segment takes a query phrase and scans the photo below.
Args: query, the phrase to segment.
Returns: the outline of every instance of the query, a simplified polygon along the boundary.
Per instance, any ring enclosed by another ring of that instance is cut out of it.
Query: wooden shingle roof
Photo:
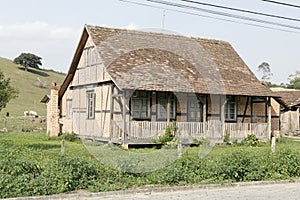
[[[274,93],[274,94],[281,97],[280,100],[284,105],[286,108],[291,109],[291,108],[296,106],[300,106],[300,90],[286,89],[274,88],[272,89]]]
[[[259,81],[228,42],[208,39],[192,38],[169,34],[147,32],[91,26],[87,25],[86,28],[104,61],[107,71],[120,89],[136,89],[164,91],[187,92],[192,92],[208,94],[223,94],[234,95],[257,96],[273,96],[272,92]]]
[[[106,70],[114,82],[121,90],[126,89],[137,89],[155,91],[194,92],[202,94],[218,94],[252,96],[274,96],[271,90],[264,86],[260,82],[246,65],[231,45],[227,42],[217,40],[194,38],[170,34],[138,31],[86,25],[82,37],[66,79],[61,88],[60,97],[64,92],[75,71],[76,64],[79,60],[78,56],[83,50],[83,43],[87,41],[88,36],[91,38],[100,55]]]

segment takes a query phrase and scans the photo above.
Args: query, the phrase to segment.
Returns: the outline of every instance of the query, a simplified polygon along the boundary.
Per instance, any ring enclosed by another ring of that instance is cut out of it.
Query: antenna
[[[163,10],[163,14],[162,23],[162,28],[164,31],[165,25],[165,16],[166,10]]]

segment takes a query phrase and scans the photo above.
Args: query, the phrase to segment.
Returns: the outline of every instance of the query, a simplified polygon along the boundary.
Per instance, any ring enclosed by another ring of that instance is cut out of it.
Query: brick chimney
[[[47,131],[50,135],[50,137],[56,137],[58,136],[60,131],[59,118],[58,99],[58,90],[57,83],[53,81],[50,94],[50,100],[47,105]]]

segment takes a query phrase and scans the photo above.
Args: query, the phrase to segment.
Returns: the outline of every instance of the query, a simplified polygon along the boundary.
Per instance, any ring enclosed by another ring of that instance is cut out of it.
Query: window
[[[169,117],[170,115],[170,120],[175,120],[176,118],[176,104],[175,95],[172,93],[168,93],[160,92],[158,93],[157,94],[157,119],[160,120],[167,120],[167,111],[168,97],[169,95],[170,103],[170,110]]]
[[[203,120],[203,106],[201,102],[195,97],[193,98],[189,98],[188,101],[188,121],[191,122],[202,122]]]
[[[92,91],[88,92],[87,93],[87,118],[89,119],[93,119],[95,116],[95,93]]]
[[[66,104],[66,118],[71,118],[72,116],[72,100],[71,99],[67,99]]]
[[[84,52],[85,56],[85,66],[88,67],[95,64],[96,62],[96,57],[95,48],[93,46],[85,48]]]
[[[151,97],[149,92],[143,91],[135,91],[132,96],[131,99],[131,109],[132,117],[135,119],[144,119],[149,120],[150,118],[150,101]]]
[[[237,111],[237,98],[234,96],[228,96],[227,99],[225,106],[225,120],[228,121],[236,121]]]

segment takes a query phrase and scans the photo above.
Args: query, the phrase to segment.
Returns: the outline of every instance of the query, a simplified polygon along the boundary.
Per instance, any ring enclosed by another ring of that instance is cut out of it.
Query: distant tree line
[[[262,62],[258,67],[258,71],[262,73],[261,80],[262,84],[266,85],[268,87],[282,87],[292,89],[300,89],[300,71],[296,71],[294,74],[290,74],[288,80],[289,78],[289,83],[281,83],[280,85],[276,84],[270,82],[270,79],[273,74],[271,71],[271,68],[268,62]]]

